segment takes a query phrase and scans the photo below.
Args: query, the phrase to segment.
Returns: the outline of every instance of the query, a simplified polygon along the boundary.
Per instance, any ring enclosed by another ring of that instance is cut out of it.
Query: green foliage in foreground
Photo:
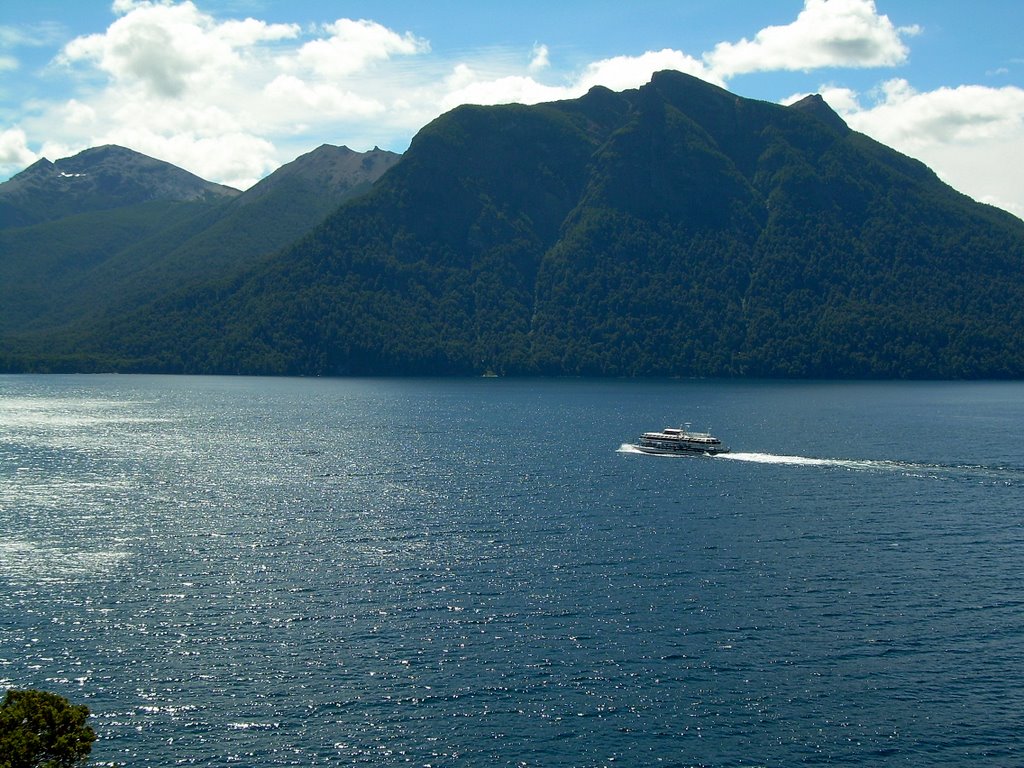
[[[85,765],[97,735],[87,722],[89,709],[82,705],[74,705],[61,695],[39,690],[20,690],[10,689],[0,704],[0,768],[60,768]]]

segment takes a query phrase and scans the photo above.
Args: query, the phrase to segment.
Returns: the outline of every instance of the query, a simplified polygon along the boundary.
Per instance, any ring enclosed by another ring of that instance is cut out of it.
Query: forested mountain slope
[[[479,373],[632,376],[1017,377],[1024,372],[1024,223],[1007,213],[976,203],[944,184],[925,166],[851,130],[816,96],[789,107],[745,99],[678,72],[662,72],[641,89],[616,93],[598,87],[580,99],[533,106],[459,107],[422,129],[403,158],[369,193],[341,207],[307,237],[250,270],[163,299],[64,339],[64,354],[86,355],[92,364],[129,370],[298,374],[466,374]]]
[[[362,193],[401,157],[378,149],[364,153],[326,144],[279,169],[247,191],[216,194],[208,190],[224,190],[171,165],[116,146],[90,150],[53,164],[42,160],[0,187],[0,200],[17,199],[34,210],[52,212],[48,219],[26,226],[0,228],[0,331],[9,338],[5,346],[30,350],[43,339],[72,336],[111,316],[252,266],[261,259],[300,238],[345,200]],[[65,201],[66,183],[81,183],[74,191],[74,206]]]

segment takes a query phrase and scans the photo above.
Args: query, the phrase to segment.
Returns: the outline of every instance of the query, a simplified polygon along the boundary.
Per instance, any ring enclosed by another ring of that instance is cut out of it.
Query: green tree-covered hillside
[[[343,206],[303,239],[252,268],[231,272],[50,341],[51,362],[132,370],[291,374],[468,374],[481,373],[622,376],[1012,377],[1024,375],[1024,223],[1009,214],[974,202],[941,182],[927,167],[851,130],[817,97],[786,107],[745,99],[678,72],[662,72],[641,89],[616,93],[598,87],[580,99],[533,106],[459,107],[423,128],[403,158],[369,193]],[[19,360],[42,361],[37,349],[23,348]]]
[[[32,225],[0,227],[0,338],[5,340],[1,351],[27,350],[31,361],[55,345],[75,347],[76,334],[173,293],[190,290],[248,268],[303,236],[346,200],[365,193],[401,156],[377,149],[362,154],[343,147],[325,145],[287,164],[242,194],[210,195],[199,191],[218,188],[169,165],[117,147],[88,151],[54,164],[40,162],[0,187],[0,200],[32,201],[35,210],[52,212]],[[65,184],[78,183],[73,212],[68,214]],[[40,174],[39,164],[50,165],[50,170]],[[60,203],[46,206],[51,197]]]

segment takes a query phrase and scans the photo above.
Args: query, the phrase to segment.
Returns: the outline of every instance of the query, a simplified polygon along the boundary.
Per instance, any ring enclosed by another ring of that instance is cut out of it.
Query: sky
[[[818,92],[853,128],[928,164],[943,180],[976,199],[1024,215],[1024,0],[650,0],[625,3],[620,0],[431,0],[0,0],[0,182],[44,156],[53,161],[96,145],[117,144],[178,165],[206,179],[244,189],[287,162],[327,142],[365,152],[375,146],[402,153],[421,126],[460,104],[533,103],[579,97],[596,84],[619,90],[640,87],[662,68],[687,72],[745,97],[786,104]]]

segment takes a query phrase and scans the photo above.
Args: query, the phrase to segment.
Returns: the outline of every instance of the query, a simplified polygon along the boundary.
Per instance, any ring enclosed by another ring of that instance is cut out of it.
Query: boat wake
[[[912,477],[952,480],[956,479],[1016,486],[1024,483],[1024,467],[993,466],[954,464],[938,464],[889,460],[821,458],[792,455],[751,452],[728,452],[706,457],[714,459],[772,465],[784,465],[796,467],[816,467],[869,472],[892,472]],[[617,452],[646,455],[634,445],[623,443]]]
[[[642,455],[665,456],[669,458],[688,457],[706,457],[767,464],[814,466],[831,466],[852,469],[868,469],[880,466],[891,465],[896,466],[894,462],[863,461],[851,460],[824,459],[796,456],[760,453],[738,452],[730,452],[714,454],[701,454],[696,452],[685,454],[650,454],[641,450],[635,445],[627,443],[622,443],[616,452]]]
[[[824,459],[798,456],[744,452],[731,452],[715,454],[701,454],[696,452],[687,454],[649,454],[639,449],[635,444],[622,443],[618,449],[618,453],[627,453],[643,455],[665,456],[669,458],[688,457],[707,457],[757,463],[802,466],[825,466],[840,467],[850,469],[869,469],[889,466],[896,467],[897,462]]]
[[[1024,467],[993,465],[926,463],[889,460],[868,460],[828,459],[759,453],[730,453],[715,457],[734,460],[768,464],[827,467],[857,471],[898,473],[906,477],[942,480],[964,481],[997,485],[1016,486],[1024,484]]]
[[[816,466],[835,467],[849,469],[892,469],[905,468],[910,465],[890,461],[878,460],[862,460],[828,459],[798,456],[761,453],[754,453],[732,452],[734,453],[721,454],[718,458],[757,463],[804,466]]]

